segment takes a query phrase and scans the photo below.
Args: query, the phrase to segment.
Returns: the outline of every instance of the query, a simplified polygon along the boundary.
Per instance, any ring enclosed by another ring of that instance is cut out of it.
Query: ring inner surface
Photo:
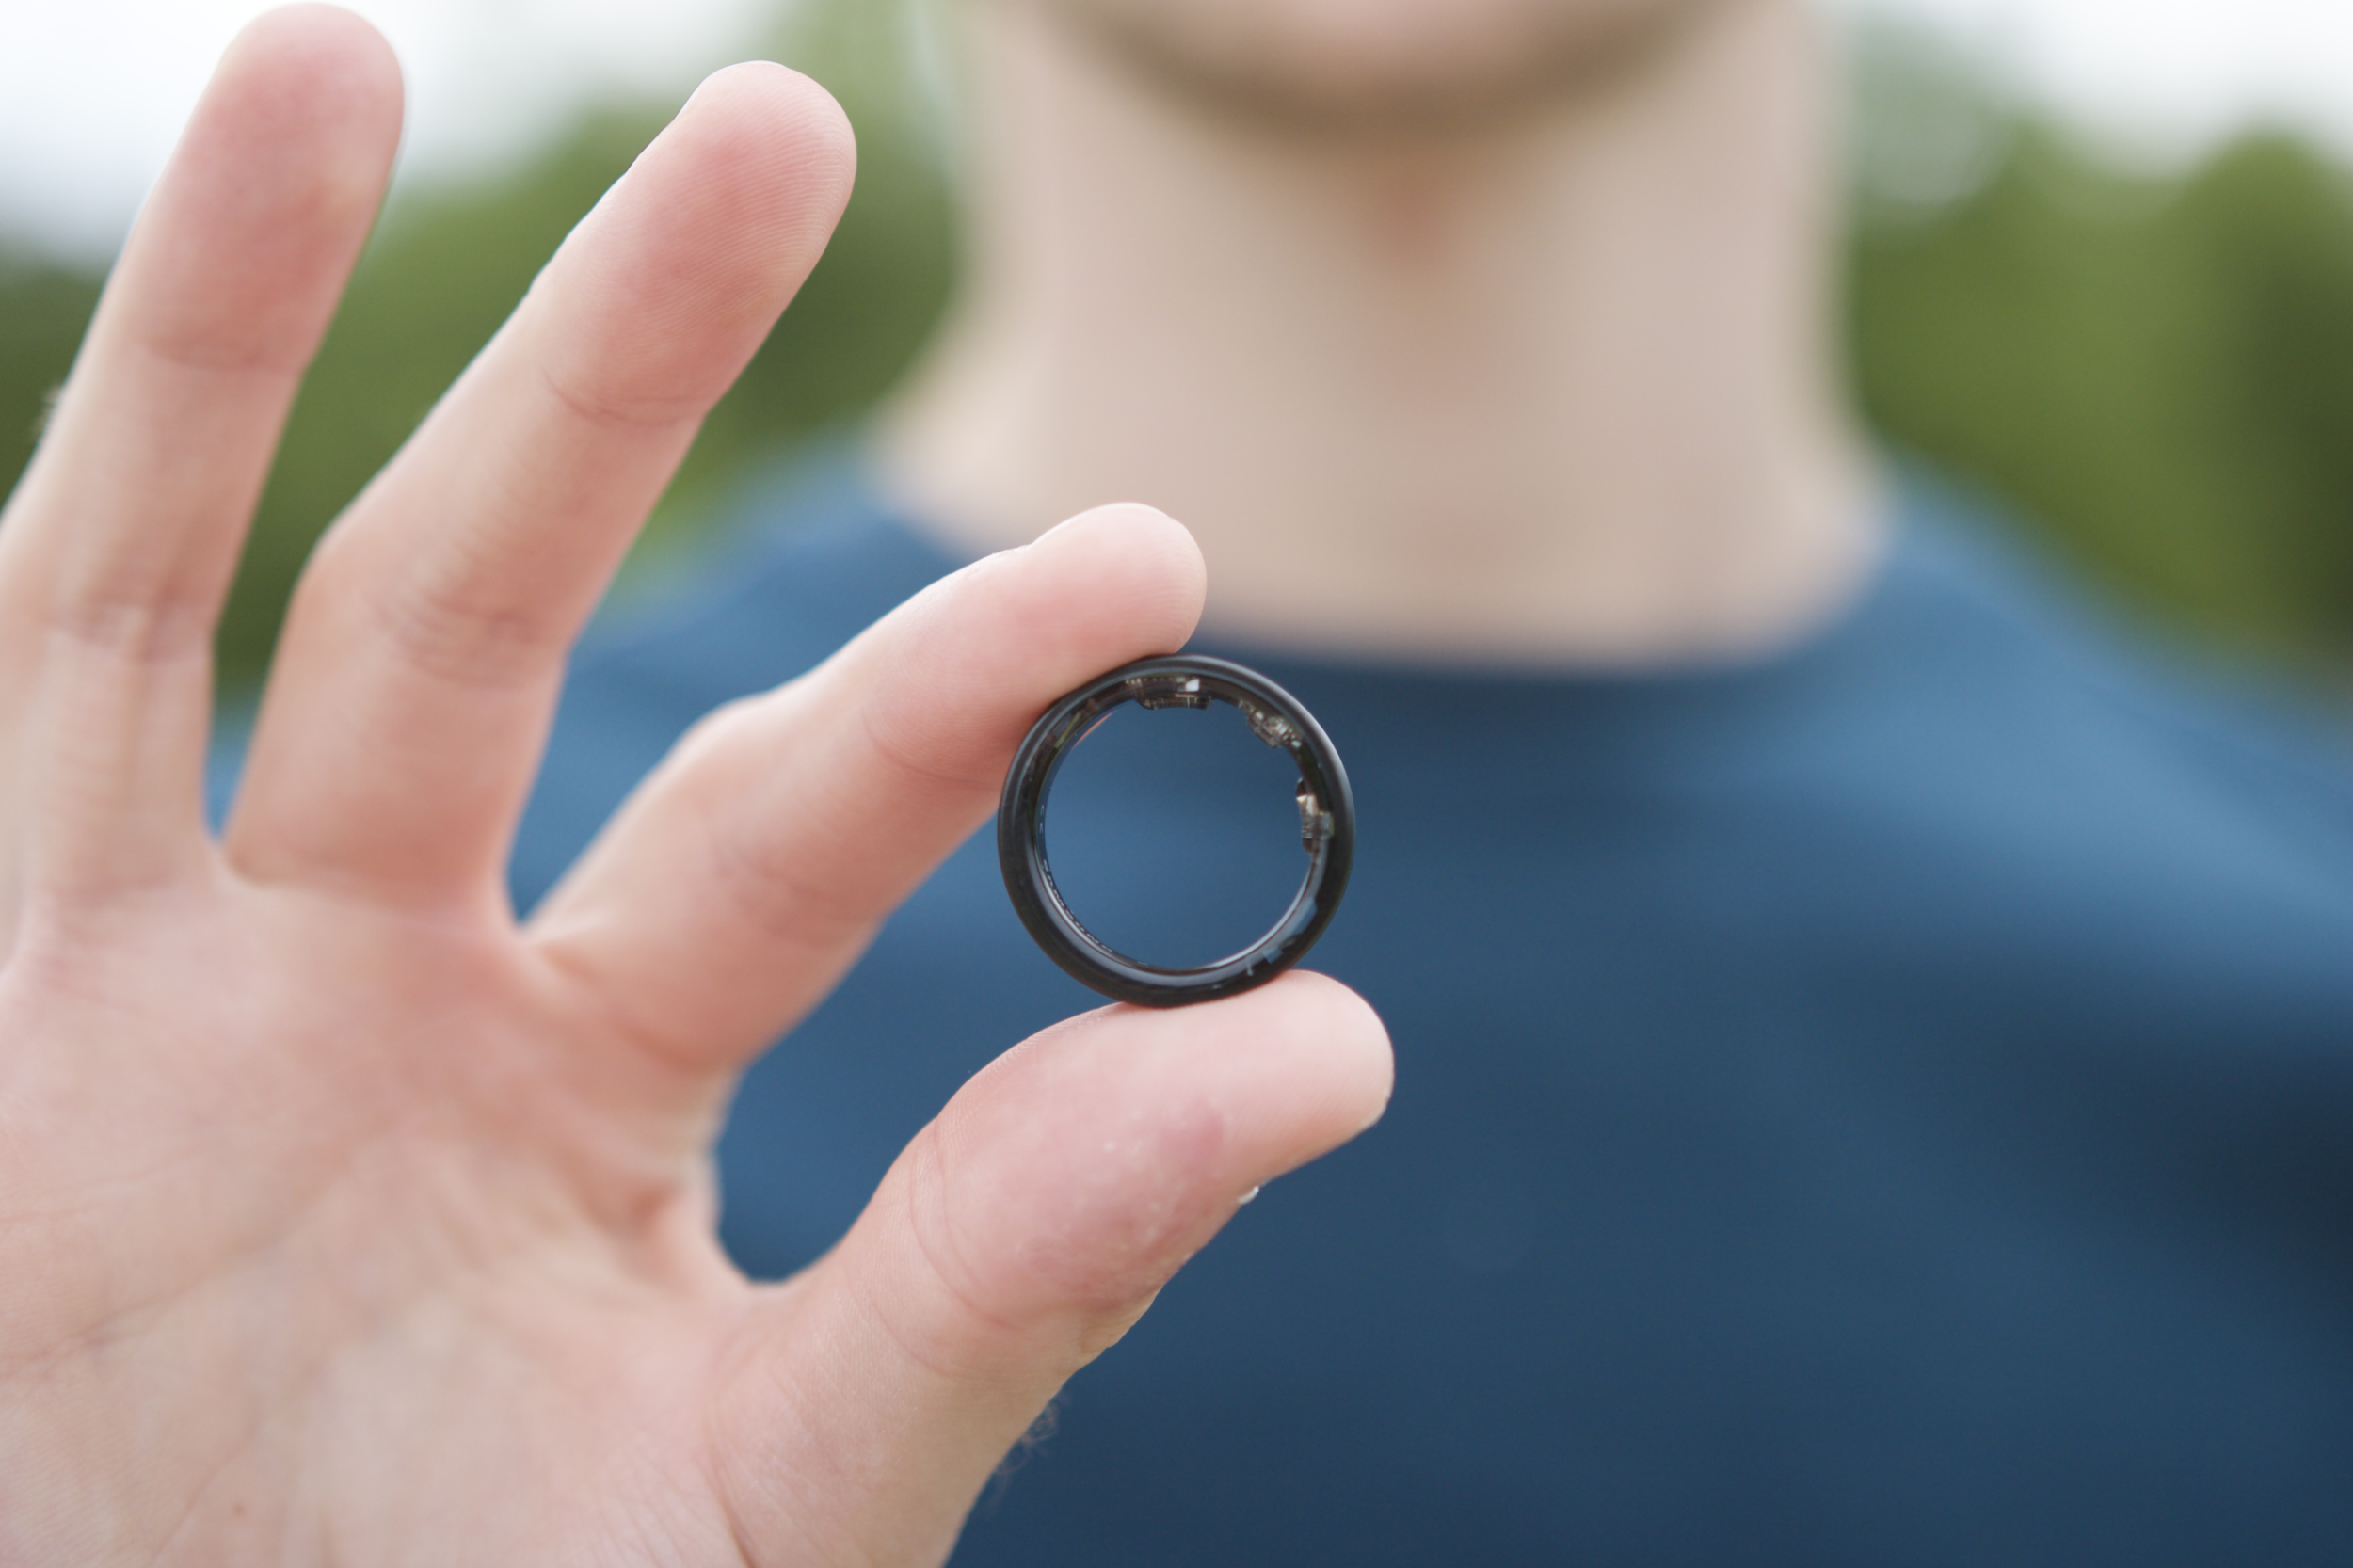
[[[1218,692],[1155,680],[1142,694],[1107,694],[1099,711],[1073,714],[1072,738],[1052,757],[1041,799],[1039,853],[1050,896],[1082,936],[1129,965],[1176,976],[1205,970],[1246,953],[1295,916],[1311,863],[1303,850],[1297,792],[1305,784],[1282,717]],[[1184,714],[1216,709],[1225,715],[1213,724],[1190,721]]]

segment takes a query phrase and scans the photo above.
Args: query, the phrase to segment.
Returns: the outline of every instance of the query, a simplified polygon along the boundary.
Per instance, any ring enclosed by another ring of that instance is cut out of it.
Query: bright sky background
[[[2060,107],[2096,130],[2163,154],[2181,155],[2255,120],[2300,126],[2353,157],[2353,0],[1828,0],[1833,12],[1892,14],[1927,23],[1993,62],[2034,97]]]
[[[2255,118],[2305,125],[2353,155],[2353,0],[1823,0],[1838,12],[1888,11],[1934,23],[2029,90],[2108,135],[2177,155]],[[263,0],[0,0],[0,234],[69,254],[104,256],[119,237],[222,44]],[[411,168],[443,171],[520,152],[584,100],[615,88],[677,93],[763,36],[776,0],[345,0],[382,27],[401,54],[411,84],[407,158]]]
[[[222,48],[240,26],[277,0],[0,0],[0,235],[81,255],[110,255]],[[402,159],[411,167],[443,170],[514,155],[558,124],[583,101],[615,89],[682,93],[706,72],[738,58],[768,31],[776,0],[341,0],[375,23],[400,56],[409,92]]]

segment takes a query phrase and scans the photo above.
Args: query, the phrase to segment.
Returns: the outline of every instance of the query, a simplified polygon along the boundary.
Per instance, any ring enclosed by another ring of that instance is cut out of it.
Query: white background
[[[0,0],[0,237],[84,257],[110,255],[221,50],[241,24],[274,0]],[[614,90],[682,94],[706,72],[739,57],[768,33],[778,8],[774,0],[341,0],[384,31],[401,58],[409,94],[402,159],[409,168],[440,173],[516,156],[586,100]]]
[[[1833,12],[1916,18],[1998,65],[2035,97],[2065,110],[2105,136],[2177,159],[2253,120],[2302,128],[2353,158],[2353,0],[1830,0]]]
[[[1839,13],[1892,13],[1930,22],[2035,96],[2057,105],[2109,139],[2178,158],[2251,119],[2302,125],[2353,155],[2353,0],[1823,0]],[[0,0],[0,237],[71,256],[104,257],[115,245],[222,44],[261,0]],[[518,155],[584,100],[616,89],[675,95],[769,34],[777,0],[345,0],[385,30],[401,55],[411,85],[406,162],[412,172],[447,173]]]

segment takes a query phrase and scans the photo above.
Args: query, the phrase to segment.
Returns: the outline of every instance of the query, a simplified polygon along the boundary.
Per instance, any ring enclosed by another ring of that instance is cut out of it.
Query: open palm
[[[1380,1025],[1349,992],[1308,975],[1184,1013],[1094,1012],[1016,1048],[969,1083],[904,1154],[851,1235],[784,1286],[747,1285],[715,1247],[709,1153],[734,1071],[831,986],[887,912],[984,817],[1020,730],[1057,694],[1100,669],[1182,643],[1201,604],[1201,563],[1182,530],[1144,507],[1107,507],[936,585],[801,681],[723,711],[689,736],[526,926],[505,905],[502,866],[574,634],[696,429],[813,264],[848,193],[852,139],[829,98],[781,67],[740,67],[712,78],[558,253],[515,316],[324,543],[296,600],[229,828],[213,840],[200,814],[213,624],[281,421],[376,204],[399,121],[397,72],[376,37],[344,12],[301,7],[258,22],[231,51],[121,260],[46,438],[0,531],[0,1562],[925,1562],[944,1557],[977,1487],[1064,1378],[1121,1333],[1250,1188],[1369,1125],[1389,1085]]]

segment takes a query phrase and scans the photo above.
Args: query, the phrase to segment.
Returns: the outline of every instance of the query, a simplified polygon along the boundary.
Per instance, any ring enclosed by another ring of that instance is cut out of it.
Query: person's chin
[[[1636,58],[1692,13],[1731,0],[1401,0],[1337,6],[1327,0],[1042,0],[1046,8],[1112,51],[1128,65],[1174,90],[1264,120],[1338,133],[1469,128],[1580,92]]]

